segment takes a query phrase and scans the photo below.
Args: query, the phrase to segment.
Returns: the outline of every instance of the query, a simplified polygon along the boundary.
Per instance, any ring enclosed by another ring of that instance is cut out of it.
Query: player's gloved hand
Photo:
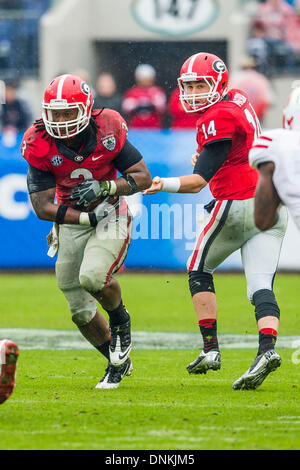
[[[102,197],[105,197],[116,194],[116,185],[114,181],[102,181],[90,180],[86,180],[79,184],[72,192],[72,194],[69,199],[73,201],[77,200],[76,206],[84,209],[89,208],[90,204]]]
[[[196,153],[192,155],[191,162],[192,166],[195,167],[197,160],[199,156],[199,155],[200,154]]]

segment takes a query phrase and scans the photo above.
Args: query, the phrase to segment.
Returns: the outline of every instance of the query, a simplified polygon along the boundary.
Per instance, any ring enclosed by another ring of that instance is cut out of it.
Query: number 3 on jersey
[[[206,124],[202,124],[202,128],[205,139],[208,139],[208,136],[211,135],[216,136],[217,134],[217,132],[215,128],[215,121],[213,120],[211,120],[208,125],[207,131],[205,125]]]
[[[79,168],[72,171],[71,175],[70,173],[70,178],[73,179],[77,179],[81,177],[79,176],[83,176],[84,180],[88,180],[93,179],[93,175],[91,171],[87,169],[83,168]]]

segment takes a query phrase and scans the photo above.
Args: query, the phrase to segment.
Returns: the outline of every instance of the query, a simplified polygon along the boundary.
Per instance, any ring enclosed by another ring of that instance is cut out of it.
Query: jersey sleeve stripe
[[[262,135],[260,135],[259,138],[262,139],[270,141],[273,141],[273,139]]]
[[[263,145],[257,144],[252,147],[253,148],[266,148],[266,149],[270,147],[267,145]]]

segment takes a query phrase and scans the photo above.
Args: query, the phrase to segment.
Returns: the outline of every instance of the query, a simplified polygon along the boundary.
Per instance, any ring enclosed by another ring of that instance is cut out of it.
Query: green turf
[[[173,449],[300,449],[300,412],[299,391],[300,385],[299,366],[291,363],[291,350],[282,350],[283,363],[280,369],[270,375],[257,391],[232,391],[231,384],[248,366],[253,357],[253,351],[223,351],[223,368],[217,372],[211,372],[204,376],[189,376],[185,370],[185,365],[196,356],[193,351],[136,351],[132,354],[135,370],[132,376],[124,379],[119,389],[110,391],[97,390],[93,389],[103,371],[105,364],[94,351],[22,351],[19,360],[18,385],[9,401],[0,406],[0,422],[6,424],[0,427],[0,449],[9,449]]]
[[[11,398],[0,407],[0,422],[6,425],[0,427],[0,449],[182,449],[300,449],[300,365],[292,361],[292,350],[280,349],[284,364],[255,391],[233,391],[231,385],[250,365],[256,353],[252,350],[223,350],[223,363],[221,371],[209,373],[205,376],[189,376],[184,368],[199,351],[132,351],[135,370],[133,376],[124,379],[119,389],[109,391],[95,390],[94,387],[104,373],[105,362],[96,351],[21,351],[18,367],[17,387]],[[124,274],[117,276],[122,287],[124,302],[132,314],[133,330],[186,332],[198,330],[185,274]],[[38,328],[75,329],[70,317],[65,299],[57,287],[54,274],[24,275],[11,275],[1,274],[0,279],[1,286],[0,307],[0,328]],[[246,285],[243,275],[217,274],[215,280],[219,309],[219,333],[256,333],[253,308],[246,299]],[[276,278],[275,291],[281,310],[280,333],[300,335],[300,276],[279,274]]]
[[[186,274],[150,274],[146,273],[132,274],[125,273],[118,276],[122,289],[124,303],[132,315],[133,329],[141,331],[197,331],[197,323],[189,292]],[[12,275],[0,274],[1,294],[0,299],[0,327],[75,329],[70,317],[67,305],[63,295],[57,287],[54,274],[26,275]],[[226,273],[215,275],[215,281],[219,310],[218,328],[221,333],[256,333],[256,327],[254,317],[254,309],[248,301],[246,295],[246,284],[244,276],[240,274],[234,275]],[[300,318],[298,305],[300,305],[300,275],[278,274],[275,281],[275,293],[281,309],[281,318],[280,333],[284,335],[300,335]]]

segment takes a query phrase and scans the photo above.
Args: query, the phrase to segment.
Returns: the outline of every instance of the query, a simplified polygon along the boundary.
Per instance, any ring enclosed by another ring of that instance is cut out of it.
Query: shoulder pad
[[[275,129],[267,130],[262,132],[261,137],[267,137],[273,140],[278,139],[276,138],[281,138],[286,136],[287,138],[291,135],[290,133],[291,131],[287,129],[281,128],[277,128]]]
[[[233,106],[231,101],[228,101],[222,100],[207,109],[200,117],[200,121],[203,122],[207,120],[216,119],[220,118],[221,119],[232,119],[235,107]]]
[[[30,163],[36,166],[35,162],[40,159],[43,159],[49,152],[51,142],[42,138],[43,131],[37,130],[34,125],[28,128],[23,137],[21,145],[21,152],[23,157]]]
[[[227,100],[227,104],[232,103],[240,107],[242,107],[249,101],[247,95],[242,90],[236,89],[231,89],[228,94],[229,98],[229,100]],[[226,100],[225,100],[221,102],[224,102],[225,104]]]
[[[116,140],[116,146],[113,150],[120,151],[124,144],[127,137],[128,130],[126,122],[123,118],[117,111],[107,108],[105,108],[99,115],[93,116],[99,128],[99,136],[102,143],[108,137],[113,136]]]
[[[284,129],[280,128],[276,128],[278,129],[274,129],[261,132],[263,133],[253,142],[253,147],[256,146],[261,146],[261,148],[274,148],[278,146],[281,142],[281,140],[286,138],[290,140],[290,133],[291,131]]]
[[[254,141],[249,153],[249,162],[252,167],[257,168],[262,163],[271,162],[275,163],[276,159],[276,151],[277,147],[276,142],[277,138],[282,135],[281,131],[284,129],[276,129],[270,131],[264,132],[256,139]]]

